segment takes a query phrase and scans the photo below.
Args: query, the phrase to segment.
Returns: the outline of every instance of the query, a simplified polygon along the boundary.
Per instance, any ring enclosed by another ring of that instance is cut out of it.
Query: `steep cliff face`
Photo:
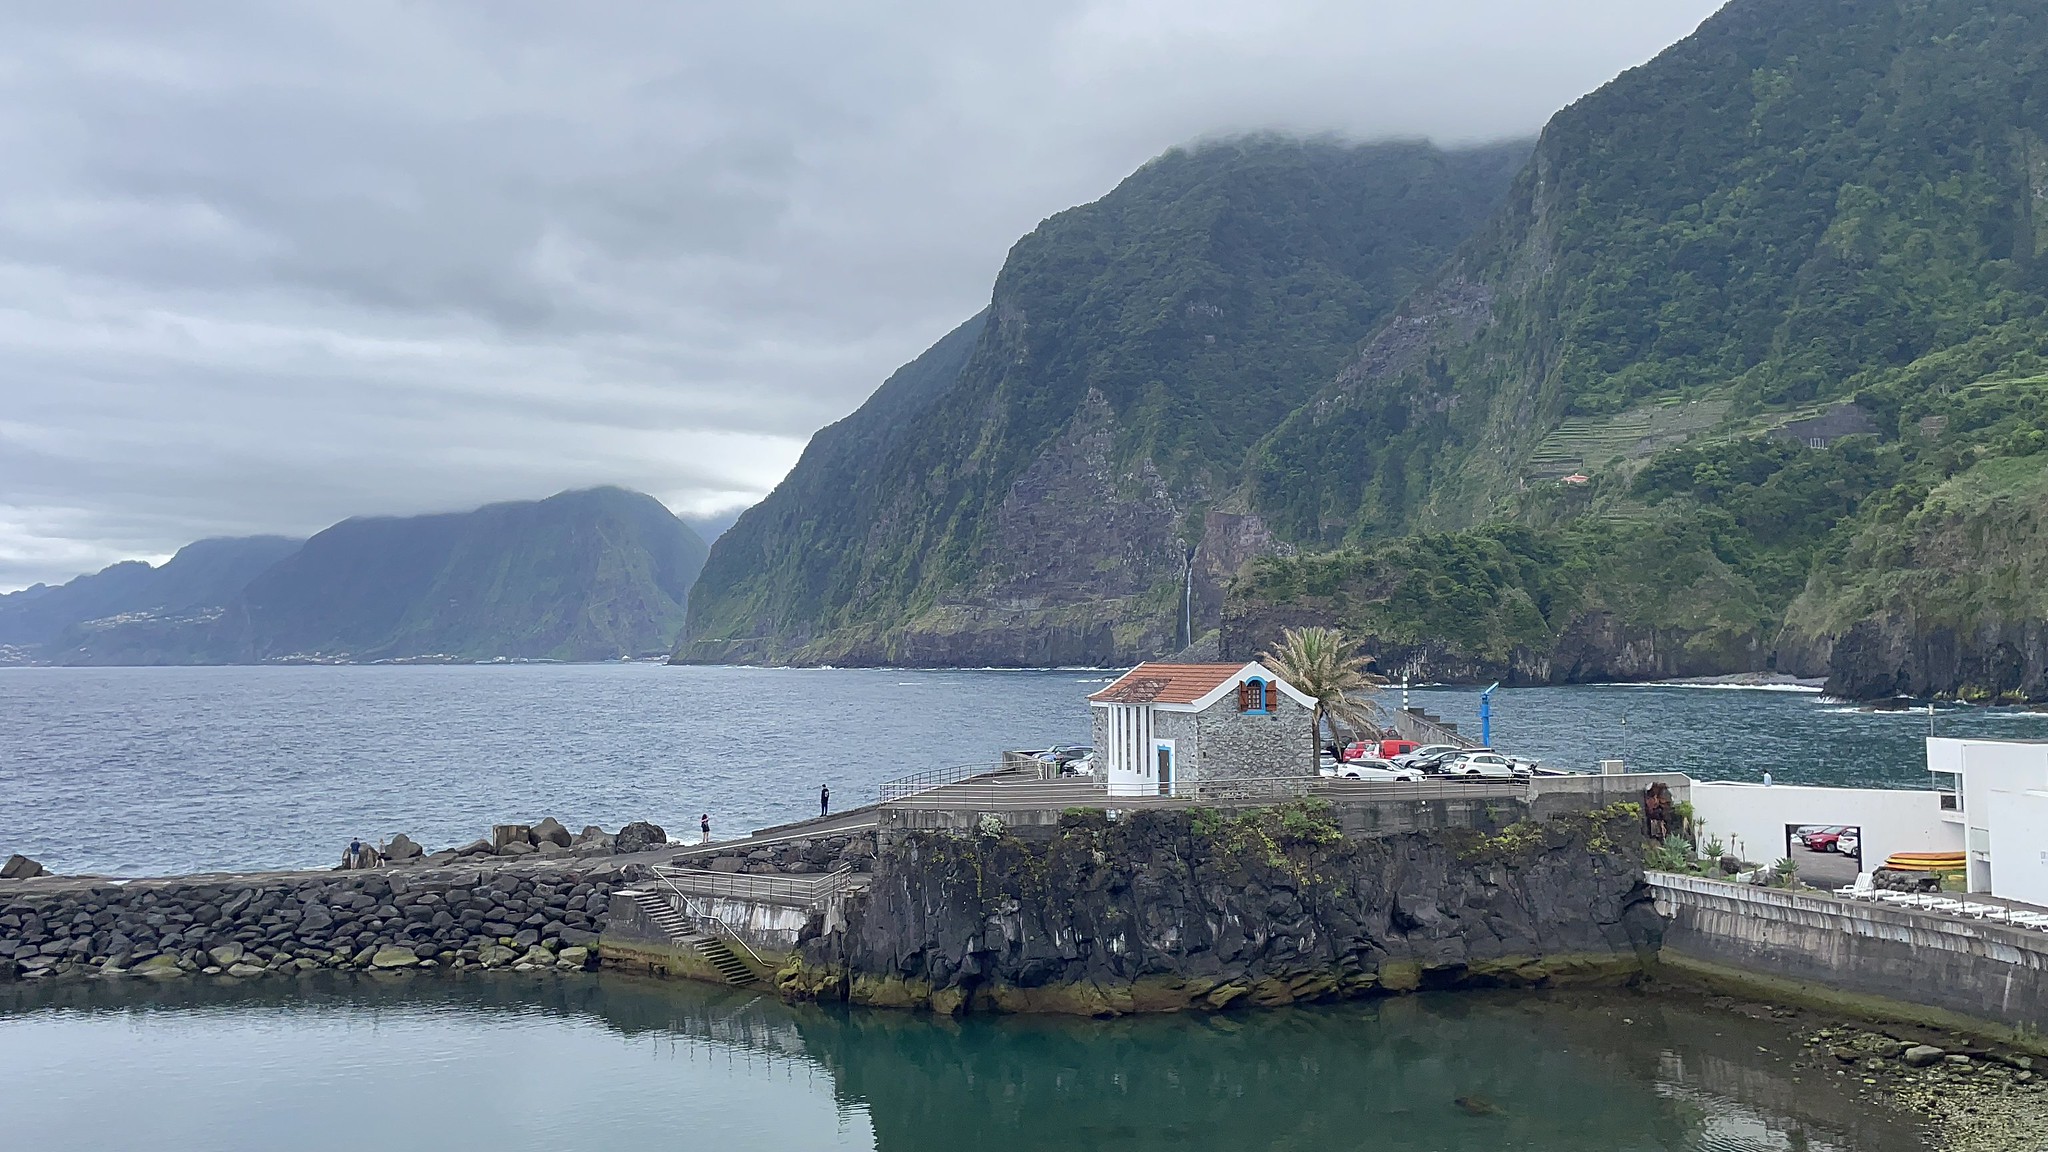
[[[785,993],[885,1006],[1094,1014],[1224,1007],[1240,1001],[1264,1005],[1430,987],[1628,979],[1657,947],[1662,928],[1639,869],[1637,820],[1627,812],[1513,824],[1493,835],[1461,830],[1348,840],[1311,807],[1226,815],[1211,811],[1136,814],[1111,824],[1098,813],[1067,816],[1049,844],[1008,837],[912,833],[884,846],[870,894],[849,909],[843,931],[812,938],[780,980]]]
[[[2048,701],[2048,452],[2026,456],[1985,460],[1941,484],[1903,516],[1874,516],[1833,560],[1819,569],[1791,613],[1784,644],[1808,663],[1825,665],[1829,692],[1851,699],[1946,696],[1981,701]]]
[[[1227,562],[1267,544],[1236,495],[1247,449],[1333,373],[1368,332],[1489,213],[1527,150],[1524,144],[1451,152],[1412,142],[1361,146],[1262,137],[1168,152],[1101,200],[1051,218],[1014,247],[997,281],[987,319],[947,384],[859,456],[815,450],[763,507],[720,540],[694,596],[682,659],[855,663],[1125,663],[1178,648],[1189,633],[1213,630]],[[1210,512],[1235,514],[1212,539]],[[952,362],[936,348],[919,363]],[[866,408],[847,422],[873,423]]]
[[[1394,539],[1370,548],[1261,559],[1233,585],[1223,615],[1220,651],[1226,659],[1250,658],[1269,647],[1286,627],[1334,623],[1374,658],[1379,672],[1428,680],[1555,684],[1647,679],[1757,671],[1771,667],[1774,603],[1721,555],[1728,547],[1686,513],[1629,525],[1565,531],[1505,527]]]
[[[1497,215],[1318,393],[1262,444],[1250,469],[1255,510],[1297,544],[1332,546],[1419,529],[1461,528],[1509,513],[1523,483],[1544,473],[1537,447],[1568,418],[1589,421],[1676,399],[1729,402],[1735,415],[1849,395],[1924,356],[1969,342],[2041,307],[2042,100],[2048,97],[2048,12],[1975,0],[1733,0],[1689,37],[1555,115]],[[1604,443],[1569,465],[1599,475],[1626,447]],[[1561,458],[1586,446],[1553,444]]]

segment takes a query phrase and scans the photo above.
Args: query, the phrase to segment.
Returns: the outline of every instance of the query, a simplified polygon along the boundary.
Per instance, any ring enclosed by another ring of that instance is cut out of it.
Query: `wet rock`
[[[174,977],[184,974],[174,956],[160,954],[142,961],[129,970],[132,975],[147,977]]]
[[[263,967],[246,963],[237,963],[227,967],[225,971],[227,975],[236,977],[245,978],[263,975],[267,970]]]
[[[1946,1054],[1942,1049],[1928,1045],[1916,1045],[1906,1049],[1901,1055],[1902,1061],[1909,1066],[1918,1068],[1931,1066],[1941,1061]]]
[[[224,968],[241,961],[247,951],[240,942],[231,942],[209,949],[206,954],[214,964]]]
[[[419,963],[419,957],[411,947],[398,946],[379,949],[369,958],[369,966],[374,969],[387,970],[413,967]]]

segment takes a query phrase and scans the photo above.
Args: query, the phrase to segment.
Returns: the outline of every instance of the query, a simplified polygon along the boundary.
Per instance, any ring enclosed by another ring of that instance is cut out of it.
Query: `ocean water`
[[[1427,995],[1314,1009],[1105,1021],[1019,1018],[940,1020],[910,1014],[819,1009],[706,986],[605,974],[596,977],[490,976],[390,979],[320,975],[297,981],[97,981],[55,986],[0,985],[0,1109],[12,1148],[149,1148],[156,1152],[394,1148],[651,1148],[928,1150],[1377,1150],[1427,1152],[1778,1152],[1785,1149],[1887,1151],[1924,1147],[1919,1127],[1852,1097],[1856,1086],[1796,1065],[1786,1026],[1629,993]]]
[[[555,816],[573,828],[648,818],[683,837],[707,811],[720,837],[815,813],[821,784],[841,808],[872,801],[881,782],[924,769],[994,762],[1000,750],[1087,740],[1086,696],[1108,678],[1093,671],[798,670],[609,665],[0,669],[0,854],[22,851],[60,872],[126,875],[332,865],[352,835],[375,839],[404,831],[431,849],[470,842],[495,822]],[[1802,692],[1665,687],[1504,688],[1494,695],[1493,743],[1559,767],[1590,768],[1598,758],[1622,755],[1634,768],[1683,770],[1704,779],[1755,779],[1766,768],[1780,781],[1911,787],[1923,785],[1926,713],[1871,713]],[[2048,714],[1950,708],[1931,719],[1938,732],[2048,739]],[[1412,701],[1479,733],[1474,690],[1415,689]]]

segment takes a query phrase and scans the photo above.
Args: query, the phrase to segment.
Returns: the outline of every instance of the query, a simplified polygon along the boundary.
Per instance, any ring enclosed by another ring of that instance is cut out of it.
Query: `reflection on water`
[[[950,1021],[912,1015],[789,1007],[766,997],[609,975],[596,979],[380,980],[344,977],[237,987],[190,982],[0,989],[0,1109],[14,1147],[260,1148],[666,1146],[919,1149],[1646,1149],[1919,1148],[1919,1136],[1810,1073],[1798,1084],[1783,1029],[1689,1004],[1627,994],[1422,996],[1311,1010],[1098,1021],[1005,1018]]]

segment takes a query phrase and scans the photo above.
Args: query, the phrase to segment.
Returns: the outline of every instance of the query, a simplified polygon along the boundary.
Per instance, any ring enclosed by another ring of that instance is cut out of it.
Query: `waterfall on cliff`
[[[1195,549],[1191,547],[1185,550],[1180,639],[1180,647],[1185,650],[1194,643],[1192,616],[1192,580]]]

